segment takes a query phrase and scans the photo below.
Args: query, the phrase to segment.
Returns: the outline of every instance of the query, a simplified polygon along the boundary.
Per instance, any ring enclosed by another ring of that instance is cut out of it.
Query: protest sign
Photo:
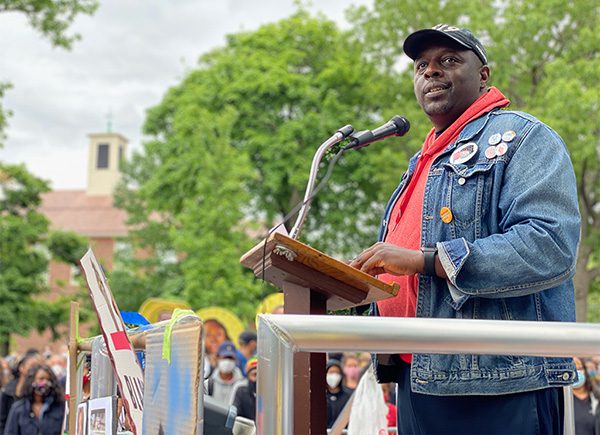
[[[100,327],[105,341],[121,395],[132,431],[136,435],[141,434],[143,411],[144,376],[136,355],[127,336],[126,329],[102,268],[90,248],[79,262],[81,266],[86,279],[92,303],[96,311]]]

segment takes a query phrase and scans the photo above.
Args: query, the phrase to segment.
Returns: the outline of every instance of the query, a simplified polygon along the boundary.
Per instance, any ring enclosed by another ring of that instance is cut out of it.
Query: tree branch
[[[584,159],[582,163],[582,168],[579,186],[579,190],[581,193],[582,201],[585,207],[588,216],[596,217],[593,208],[590,203],[588,196],[588,193],[585,182],[587,174],[587,159]],[[587,225],[587,222],[584,223]]]
[[[581,226],[581,240],[586,240],[589,234],[588,213],[587,207],[585,207],[585,204],[580,204]],[[584,202],[582,198],[581,203],[583,203]]]

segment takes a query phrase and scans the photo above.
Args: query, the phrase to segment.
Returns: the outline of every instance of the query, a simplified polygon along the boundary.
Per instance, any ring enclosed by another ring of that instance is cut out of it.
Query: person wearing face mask
[[[217,353],[217,366],[211,375],[207,380],[207,394],[223,404],[230,404],[233,396],[234,385],[243,378],[241,371],[236,366],[236,349],[232,342],[226,341],[219,346]]]
[[[12,406],[20,397],[19,393],[23,388],[27,372],[28,372],[31,367],[42,362],[39,353],[31,352],[25,354],[19,361],[14,372],[14,378],[4,387],[0,396],[0,434],[4,433],[9,412]]]
[[[585,369],[591,386],[591,391],[595,399],[600,399],[600,386],[597,379],[598,375],[597,366],[595,362],[591,359],[583,360]]]
[[[35,365],[28,371],[20,393],[21,399],[13,404],[9,413],[4,435],[28,435],[32,434],[45,435],[61,435],[65,406],[65,399],[63,390],[52,369],[45,365]]]
[[[600,415],[598,405],[598,401],[592,392],[592,384],[584,363],[580,358],[573,357],[577,370],[577,378],[575,382],[572,386],[574,399],[575,433],[578,435],[600,435]]]
[[[345,387],[343,383],[344,376],[341,363],[337,360],[329,360],[326,367],[327,399],[327,427],[330,428],[336,420],[338,416],[341,412],[352,394],[352,391]]]
[[[342,361],[343,371],[344,376],[345,374],[344,382],[344,386],[351,391],[355,390],[359,382],[362,368],[361,370],[360,362],[358,358],[355,354],[345,354]]]
[[[247,374],[247,378],[237,383],[234,389],[232,404],[237,410],[237,416],[244,417],[255,421],[256,417],[256,391],[257,369],[257,357],[251,357],[247,362],[245,366],[245,371]]]

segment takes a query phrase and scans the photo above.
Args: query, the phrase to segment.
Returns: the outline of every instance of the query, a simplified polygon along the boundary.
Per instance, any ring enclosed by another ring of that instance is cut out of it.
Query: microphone
[[[372,143],[386,138],[392,136],[402,136],[408,132],[410,128],[410,123],[406,118],[396,115],[389,120],[388,122],[373,130],[366,130],[357,132],[349,136],[350,142],[346,145],[345,150],[362,148]]]
[[[347,125],[346,125],[337,130],[337,133],[339,133],[342,135],[342,139],[346,139],[354,130],[353,126],[349,124]]]

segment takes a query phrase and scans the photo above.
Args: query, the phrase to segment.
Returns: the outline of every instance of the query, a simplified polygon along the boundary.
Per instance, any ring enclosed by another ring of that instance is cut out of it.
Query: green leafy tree
[[[261,293],[250,272],[240,270],[239,258],[253,243],[250,236],[264,235],[265,228],[281,219],[303,196],[313,155],[320,143],[349,121],[359,128],[373,128],[396,112],[400,88],[394,76],[382,73],[375,63],[364,55],[361,44],[351,34],[340,31],[333,22],[300,10],[291,17],[253,31],[229,35],[227,45],[201,57],[198,68],[190,72],[179,85],[169,90],[161,103],[148,112],[144,131],[152,138],[126,168],[125,182],[117,196],[130,215],[132,226],[139,226],[130,239],[135,251],[176,254],[176,264],[166,262],[157,255],[139,259],[137,267],[127,272],[127,280],[142,285],[145,281],[140,271],[161,277],[150,291],[184,296],[195,307],[213,304],[228,306],[245,316],[252,316]],[[356,251],[374,239],[385,196],[400,178],[406,158],[403,142],[391,140],[389,146],[350,152],[341,159],[326,189],[315,198],[302,238],[328,252],[345,255]],[[119,266],[111,278],[116,290],[115,279],[123,272]]]
[[[492,84],[500,88],[512,101],[511,109],[528,111],[549,124],[563,137],[569,149],[578,180],[580,209],[582,216],[582,242],[580,246],[575,280],[578,320],[586,320],[588,292],[600,275],[600,218],[598,205],[600,190],[599,138],[600,64],[600,34],[598,30],[599,4],[591,0],[578,0],[571,2],[548,0],[532,2],[509,0],[486,4],[473,0],[454,0],[417,3],[406,0],[376,0],[373,8],[355,8],[349,13],[359,29],[358,33],[367,46],[373,57],[380,59],[384,68],[398,71],[404,78],[401,83],[408,89],[411,85],[409,68],[397,68],[406,64],[402,54],[402,42],[411,31],[441,23],[455,24],[469,28],[480,36],[488,51],[492,75]],[[413,119],[420,124],[430,125],[422,115]]]
[[[253,245],[243,226],[243,205],[248,202],[248,193],[239,187],[253,174],[247,158],[230,145],[228,138],[237,116],[234,110],[230,109],[216,116],[196,105],[180,106],[173,119],[174,125],[181,131],[163,142],[157,140],[146,144],[144,155],[136,155],[125,170],[125,180],[148,164],[147,179],[135,191],[122,188],[117,193],[118,203],[126,207],[134,227],[140,223],[140,228],[130,231],[130,252],[120,252],[117,258],[116,269],[110,276],[111,286],[122,308],[135,309],[149,296],[169,296],[183,298],[195,307],[214,305],[235,307],[234,311],[247,318],[251,317],[260,287],[254,284],[250,274],[239,265],[239,254]]]
[[[34,328],[40,331],[49,328],[56,337],[56,328],[68,318],[68,307],[64,298],[51,302],[36,297],[48,289],[45,276],[50,258],[72,263],[82,255],[85,241],[73,233],[49,232],[47,219],[37,211],[40,201],[40,194],[48,190],[48,184],[28,173],[24,166],[5,165],[0,161],[0,301],[0,353],[7,354],[10,333],[23,334]],[[93,14],[98,4],[98,0],[49,0],[45,1],[31,0],[0,0],[0,13],[11,13],[24,14],[32,27],[50,40],[53,46],[69,49],[80,37],[77,33],[68,34],[68,28],[79,14]],[[5,92],[12,86],[8,83],[0,81],[0,148],[5,138],[4,130],[11,112],[3,106],[2,101]]]
[[[7,12],[19,13],[25,15],[32,27],[49,39],[53,45],[70,49],[74,41],[80,39],[80,35],[76,34],[68,34],[69,27],[78,15],[83,14],[92,15],[98,7],[98,0],[47,0],[43,1],[37,0],[0,0],[0,13]]]
[[[47,183],[32,175],[21,165],[10,165],[0,164],[0,301],[0,354],[7,354],[10,334],[26,334],[32,329],[43,330],[49,326],[54,333],[58,325],[67,319],[67,307],[63,300],[52,302],[37,297],[49,289],[46,277],[50,258],[73,264],[82,255],[86,242],[74,233],[49,232],[48,221],[37,209],[40,204],[40,195],[48,190]]]
[[[50,40],[54,46],[70,49],[75,41],[80,40],[80,35],[76,33],[68,34],[69,27],[78,15],[83,14],[90,15],[94,13],[98,6],[98,0],[24,0],[0,0],[0,13],[15,13],[25,15],[32,27]],[[6,125],[6,121],[11,112],[5,110],[1,102],[4,92],[10,88],[10,83],[0,82],[0,147],[4,138],[3,132]]]

